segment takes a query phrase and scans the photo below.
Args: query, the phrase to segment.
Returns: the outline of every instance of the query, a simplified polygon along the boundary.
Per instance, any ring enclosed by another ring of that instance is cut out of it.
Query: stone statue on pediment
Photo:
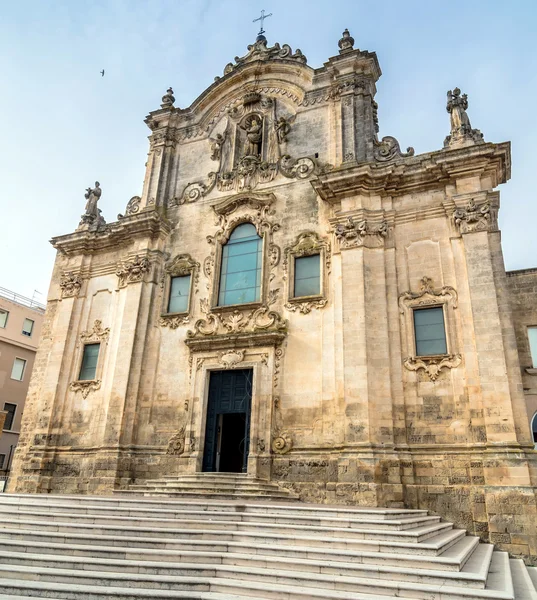
[[[455,88],[452,92],[450,89],[447,93],[447,100],[446,109],[450,116],[450,122],[451,128],[450,135],[446,137],[444,144],[445,148],[449,146],[453,147],[457,146],[483,142],[483,134],[477,129],[472,129],[467,112],[468,106],[468,99],[467,94],[461,94],[460,88]]]
[[[85,212],[82,216],[78,227],[86,225],[99,227],[97,226],[105,224],[104,218],[101,215],[101,211],[98,207],[98,202],[102,194],[102,190],[98,181],[95,181],[95,188],[87,187],[85,195],[86,201]]]

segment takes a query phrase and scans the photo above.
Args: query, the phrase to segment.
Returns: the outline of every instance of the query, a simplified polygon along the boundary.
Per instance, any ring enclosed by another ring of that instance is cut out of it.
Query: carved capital
[[[461,234],[479,231],[486,231],[490,230],[494,227],[495,221],[492,214],[490,202],[486,201],[478,206],[473,198],[468,203],[465,208],[457,208],[453,213],[453,219],[456,226]]]
[[[384,244],[384,240],[388,235],[389,229],[387,220],[376,223],[370,223],[367,219],[355,220],[351,216],[342,221],[336,221],[334,229],[335,238],[338,243],[340,250],[362,246],[373,247],[380,247]]]
[[[81,289],[83,280],[81,276],[76,273],[72,272],[62,274],[59,285],[61,290],[61,298],[77,297]]]
[[[150,261],[145,257],[136,256],[132,261],[119,264],[116,271],[119,281],[119,288],[124,287],[128,284],[142,281],[144,274],[150,270]]]

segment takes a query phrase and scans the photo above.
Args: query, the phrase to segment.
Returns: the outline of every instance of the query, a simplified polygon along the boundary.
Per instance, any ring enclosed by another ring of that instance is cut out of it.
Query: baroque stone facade
[[[247,374],[250,393],[245,466],[249,474],[274,480],[308,500],[335,503],[426,508],[518,554],[537,559],[537,456],[531,442],[515,334],[497,224],[499,193],[494,189],[510,178],[510,144],[486,142],[467,117],[468,99],[457,90],[448,93],[449,133],[443,149],[416,156],[412,147],[403,153],[393,136],[379,138],[375,84],[381,73],[375,53],[359,50],[347,31],[339,42],[340,51],[317,70],[310,67],[301,51],[277,44],[270,47],[262,34],[189,108],[177,108],[171,87],[146,122],[151,131],[144,186],[117,221],[106,224],[100,214],[101,188],[88,188],[86,212],[76,232],[52,240],[58,253],[49,294],[44,336],[37,359],[11,482],[11,491],[34,491],[107,493],[150,478],[203,470],[207,449],[209,387],[215,373],[237,370]],[[221,301],[224,252],[238,227],[247,223],[259,243],[255,299],[229,305]],[[445,353],[418,353],[414,312],[433,307],[442,310]],[[318,268],[315,292],[297,296],[297,260],[313,257]],[[81,380],[80,372],[87,335],[100,347],[92,379]],[[177,277],[190,286],[172,302]]]

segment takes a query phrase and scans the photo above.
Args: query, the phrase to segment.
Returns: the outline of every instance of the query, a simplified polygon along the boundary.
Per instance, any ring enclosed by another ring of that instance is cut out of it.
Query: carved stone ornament
[[[380,142],[374,140],[374,157],[377,162],[387,162],[403,158],[414,156],[415,151],[412,147],[408,147],[406,153],[401,152],[398,140],[391,136],[384,136]]]
[[[190,315],[179,316],[177,315],[162,315],[159,319],[159,326],[164,327],[168,327],[173,330],[174,330],[181,326],[181,325],[185,325],[189,323],[190,319]]]
[[[179,456],[183,454],[185,450],[185,428],[183,425],[175,434],[170,437],[166,451],[166,455]]]
[[[145,257],[136,256],[132,261],[119,264],[116,271],[119,281],[119,288],[124,287],[128,284],[142,281],[144,274],[150,270],[150,261]]]
[[[422,368],[427,374],[432,382],[436,381],[442,368],[447,368],[452,369],[457,367],[462,363],[462,358],[460,354],[453,354],[443,357],[410,357],[404,360],[404,367],[411,371],[417,371]]]
[[[85,344],[92,343],[99,343],[108,340],[110,332],[110,328],[102,328],[102,320],[95,320],[94,322],[93,329],[85,331],[80,333],[80,341]]]
[[[282,59],[291,60],[301,64],[306,64],[307,59],[298,48],[294,54],[289,45],[285,44],[282,46],[278,43],[271,47],[267,47],[267,41],[265,37],[260,35],[254,44],[248,46],[248,53],[243,57],[235,57],[235,63],[228,63],[224,70],[224,76],[229,74],[242,65],[259,60],[264,61]]]
[[[308,314],[314,309],[319,309],[325,307],[329,301],[325,298],[315,300],[301,301],[297,299],[293,299],[293,301],[290,301],[285,304],[285,308],[292,312],[299,312],[302,314]]]
[[[372,246],[379,246],[387,236],[389,230],[387,221],[384,220],[379,223],[373,224],[364,219],[356,221],[352,217],[348,217],[345,221],[336,223],[334,229],[335,238],[339,244],[340,249],[345,249],[357,247],[365,245]],[[366,245],[366,239],[370,242]]]
[[[454,222],[461,233],[467,233],[477,231],[485,231],[490,229],[492,223],[491,210],[491,206],[489,202],[485,202],[479,205],[476,205],[475,200],[472,198],[464,209],[459,208],[454,211],[453,216]]]
[[[170,86],[166,93],[162,98],[162,102],[161,107],[164,109],[173,107],[175,101],[175,97],[173,95],[173,90]]]
[[[348,29],[345,29],[340,40],[339,39],[338,45],[340,49],[339,53],[342,54],[353,50],[355,40],[350,34]]]
[[[140,209],[141,198],[138,196],[133,196],[129,201],[126,207],[125,214],[118,214],[118,220],[128,216],[134,215],[138,213]]]
[[[59,285],[61,290],[61,297],[64,298],[73,297],[77,297],[80,291],[82,284],[83,280],[81,276],[76,273],[72,272],[62,274]]]
[[[218,353],[218,362],[226,368],[230,369],[236,366],[244,360],[245,350],[229,350],[227,351],[222,351]]]
[[[106,224],[106,222],[102,216],[101,211],[98,207],[98,202],[102,194],[102,190],[98,181],[95,181],[95,188],[87,187],[85,195],[86,201],[85,212],[81,217],[77,230],[84,229],[97,230]]]
[[[472,129],[467,112],[468,106],[468,99],[466,94],[461,94],[460,88],[455,88],[452,92],[450,89],[447,93],[447,100],[446,109],[450,116],[451,133],[445,138],[444,147],[456,147],[476,144],[477,143],[484,143],[483,134],[477,129]]]
[[[87,398],[90,392],[100,389],[101,385],[101,380],[82,380],[80,381],[75,381],[70,383],[70,389],[75,392],[81,392],[83,399]]]
[[[166,264],[164,269],[164,273],[160,283],[161,287],[164,287],[165,279],[167,276],[168,278],[191,275],[194,287],[196,288],[199,282],[199,275],[200,263],[194,260],[188,253],[178,255]]]
[[[292,446],[292,439],[288,432],[284,432],[273,438],[271,447],[273,452],[277,454],[286,454],[291,450]]]
[[[452,308],[456,309],[458,305],[458,295],[455,289],[450,286],[443,286],[440,288],[434,288],[432,279],[428,277],[422,277],[420,284],[420,288],[418,292],[413,292],[409,291],[402,293],[399,297],[400,312],[404,315],[406,308],[422,307],[424,306],[438,304],[443,301],[450,300]]]
[[[201,182],[188,183],[183,190],[180,196],[177,197],[170,200],[170,206],[177,205],[182,205],[182,204],[195,202],[210,193],[216,184],[217,177],[217,173],[213,172],[208,174],[208,179],[207,183]]]

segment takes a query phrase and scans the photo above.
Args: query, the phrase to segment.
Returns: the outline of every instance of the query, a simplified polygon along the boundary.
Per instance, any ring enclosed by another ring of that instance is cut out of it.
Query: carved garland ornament
[[[288,280],[288,300],[284,307],[288,310],[294,312],[298,311],[302,314],[308,314],[314,309],[322,308],[327,305],[328,300],[324,297],[325,279],[331,270],[331,248],[329,242],[320,238],[315,232],[305,232],[299,235],[294,245],[285,249],[285,259],[283,264],[284,276],[284,280]],[[294,259],[310,255],[320,254],[321,282],[321,290],[318,298],[307,298],[303,299],[293,297],[294,265]]]
[[[142,281],[144,274],[150,270],[150,263],[147,257],[136,256],[132,261],[119,264],[116,273],[119,281],[118,284],[120,288],[124,287],[128,284]]]
[[[76,273],[72,272],[70,273],[64,273],[61,277],[59,285],[61,290],[61,297],[64,298],[73,297],[77,297],[81,289],[83,280],[81,276]]]
[[[444,286],[440,288],[434,288],[432,280],[428,277],[422,277],[419,292],[406,291],[399,296],[400,313],[406,316],[407,336],[410,356],[403,361],[405,368],[411,371],[425,370],[431,381],[436,381],[442,369],[446,368],[450,369],[458,367],[462,361],[461,354],[449,352],[444,356],[415,356],[415,342],[413,336],[409,332],[413,332],[413,309],[427,306],[447,304],[449,309],[456,309],[458,305],[458,296],[456,290],[450,286]],[[448,313],[445,326],[448,331],[451,320]]]

